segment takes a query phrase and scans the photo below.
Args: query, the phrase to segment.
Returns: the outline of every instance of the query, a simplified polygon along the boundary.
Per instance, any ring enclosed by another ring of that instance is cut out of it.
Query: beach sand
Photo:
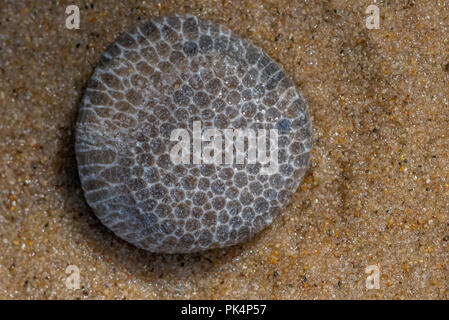
[[[380,29],[368,29],[366,25],[368,1],[144,1],[89,1],[21,1],[5,0],[0,5],[0,299],[292,299],[449,299],[449,1],[372,1],[380,10]],[[189,13],[224,24],[241,36],[251,40],[282,65],[307,99],[313,122],[315,144],[310,168],[291,205],[282,211],[273,224],[249,242],[239,246],[192,255],[165,255],[146,253],[121,240],[101,224],[86,204],[80,186],[74,154],[74,127],[81,97],[89,77],[105,48],[121,32],[139,22],[170,13]],[[66,8],[71,3],[79,4],[81,19],[79,31],[65,28]],[[68,266],[75,266],[80,272],[80,289],[66,287]],[[379,289],[367,287],[367,268],[379,272]]]

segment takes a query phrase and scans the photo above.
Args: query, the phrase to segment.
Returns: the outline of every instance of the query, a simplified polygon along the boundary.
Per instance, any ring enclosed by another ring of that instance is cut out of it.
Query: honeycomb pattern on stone
[[[101,221],[118,236],[140,248],[153,252],[170,253],[187,253],[228,246],[244,242],[271,223],[280,210],[288,204],[307,170],[312,144],[311,120],[304,100],[283,69],[258,47],[237,36],[224,26],[189,15],[181,16],[176,15],[153,19],[121,34],[105,51],[91,77],[82,100],[76,127],[76,154],[81,184],[87,202]],[[174,128],[186,128],[192,136],[192,121],[201,121],[202,128],[233,128],[278,129],[278,172],[267,175],[260,174],[261,164],[181,164],[175,165],[170,161],[169,152],[175,142],[170,141],[170,134]]]

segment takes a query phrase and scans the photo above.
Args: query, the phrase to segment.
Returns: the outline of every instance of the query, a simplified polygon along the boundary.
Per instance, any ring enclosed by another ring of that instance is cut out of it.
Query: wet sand
[[[365,26],[367,1],[332,1],[320,2],[286,1],[183,1],[139,2],[109,1],[79,2],[81,21],[80,30],[65,29],[65,7],[74,2],[22,1],[7,0],[0,3],[0,280],[0,299],[222,299],[226,298],[277,299],[411,299],[449,299],[449,3],[445,1],[380,1],[380,28],[370,30]],[[122,31],[138,22],[169,13],[189,13],[224,24],[241,36],[251,40],[282,65],[296,83],[307,100],[313,120],[315,145],[310,169],[292,204],[282,212],[272,225],[248,243],[230,248],[191,255],[163,255],[144,252],[119,239],[96,219],[83,198],[74,157],[74,127],[79,103],[88,79],[106,46]],[[75,265],[80,270],[80,289],[66,288],[66,267]],[[367,289],[365,268],[375,265],[380,270],[379,289]]]

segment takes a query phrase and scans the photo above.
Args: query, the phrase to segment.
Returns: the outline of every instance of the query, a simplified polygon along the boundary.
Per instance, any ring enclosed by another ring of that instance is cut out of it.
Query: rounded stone
[[[284,70],[258,47],[239,37],[225,27],[190,15],[176,16],[155,19],[139,25],[123,33],[104,52],[88,83],[81,105],[76,126],[76,155],[81,183],[86,200],[98,218],[118,236],[140,248],[153,252],[166,253],[188,253],[234,245],[248,240],[271,223],[280,210],[279,205],[286,206],[301,182],[308,166],[312,144],[311,122],[304,99]],[[230,153],[232,162],[227,161],[225,156],[215,158],[212,163],[206,162],[205,151],[212,142],[202,141],[203,152],[199,163],[193,162],[191,154],[181,163],[174,161],[170,153],[180,140],[170,138],[175,129],[184,129],[192,143],[193,139],[193,124],[200,122],[202,130],[215,129],[220,133],[213,139],[222,139],[222,150],[226,151],[224,140],[225,130],[231,130],[238,138],[247,135],[242,151],[235,143],[235,152]],[[263,142],[268,147],[265,156],[271,161],[267,165],[262,159]],[[248,162],[255,149],[256,163]],[[278,151],[278,157],[269,158],[274,150]],[[251,129],[254,134],[253,141],[250,134]],[[272,170],[265,171],[269,165]]]

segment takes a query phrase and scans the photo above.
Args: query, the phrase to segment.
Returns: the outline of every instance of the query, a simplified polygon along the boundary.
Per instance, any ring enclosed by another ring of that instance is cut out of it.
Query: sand
[[[380,12],[380,29],[368,29],[365,24],[368,1],[145,1],[48,2],[7,0],[0,3],[0,298],[5,299],[337,299],[449,299],[449,293],[449,1],[376,1]],[[292,204],[282,212],[272,225],[249,242],[239,246],[192,255],[163,255],[144,252],[119,239],[96,219],[83,198],[74,158],[74,127],[80,100],[89,77],[106,46],[122,31],[140,21],[171,13],[191,13],[226,25],[241,36],[252,40],[283,66],[296,83],[307,100],[313,120],[315,145],[310,169]],[[81,17],[80,30],[65,29],[66,6],[78,2]],[[80,272],[80,288],[67,286],[67,266],[75,266]],[[379,289],[366,287],[368,266],[379,271]]]

